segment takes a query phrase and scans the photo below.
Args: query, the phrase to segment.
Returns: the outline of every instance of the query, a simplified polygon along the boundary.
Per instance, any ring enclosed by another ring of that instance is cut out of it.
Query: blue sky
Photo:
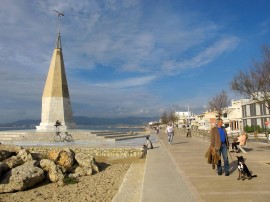
[[[56,39],[58,22],[56,13],[51,10],[58,10],[65,13],[61,23],[62,46],[73,112],[75,116],[103,117],[158,116],[164,111],[187,111],[188,104],[191,111],[198,114],[206,110],[209,101],[224,89],[231,99],[237,99],[240,95],[235,95],[230,89],[229,83],[238,71],[247,69],[254,59],[261,60],[262,53],[261,48],[264,44],[269,45],[270,35],[270,2],[266,0],[253,1],[249,0],[191,0],[187,1],[177,0],[140,0],[46,0],[42,1],[28,0],[0,0],[0,7],[0,115],[0,123],[23,119],[40,119],[41,113],[41,98]]]

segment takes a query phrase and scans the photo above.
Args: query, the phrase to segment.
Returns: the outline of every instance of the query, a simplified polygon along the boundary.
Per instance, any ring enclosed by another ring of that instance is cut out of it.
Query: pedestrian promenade
[[[158,135],[152,133],[150,138],[154,144],[154,149],[149,150],[147,155],[145,167],[144,164],[132,165],[126,176],[118,194],[113,201],[118,202],[134,202],[138,201],[147,202],[167,202],[212,201],[270,201],[270,143],[250,141],[245,149],[248,153],[230,153],[229,157],[230,165],[230,176],[223,175],[219,176],[209,163],[208,165],[205,154],[209,146],[209,139],[197,137],[188,138],[183,134],[176,130],[172,146],[167,141],[167,136],[163,131]],[[237,180],[238,176],[237,163],[236,155],[242,155],[246,160],[246,164],[253,174],[259,176],[250,180]],[[145,141],[144,137],[133,139],[120,141],[119,144],[107,145],[96,143],[87,146],[94,147],[98,146],[105,147],[141,146]],[[84,146],[76,141],[77,146]],[[27,145],[27,142],[21,142],[22,145]]]
[[[167,143],[167,135],[163,133],[158,135],[159,142],[154,145],[154,150],[149,150],[146,161],[141,202],[152,201],[158,202],[185,201],[270,201],[270,144],[257,142],[249,142],[246,149],[247,153],[230,153],[229,157],[230,165],[230,176],[225,176],[224,172],[220,177],[207,161],[205,157],[205,153],[209,146],[209,142],[196,137],[188,138],[183,134],[176,133],[174,137],[174,143],[171,145]],[[246,160],[246,164],[253,175],[258,175],[258,177],[246,181],[237,180],[238,176],[237,161],[236,155],[242,155]]]

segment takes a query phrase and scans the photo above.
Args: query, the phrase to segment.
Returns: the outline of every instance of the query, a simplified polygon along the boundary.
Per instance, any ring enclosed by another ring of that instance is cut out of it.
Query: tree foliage
[[[161,116],[160,119],[161,119],[161,123],[164,124],[168,124],[169,120],[168,121],[168,116],[166,112],[167,111],[164,111]]]
[[[174,112],[170,112],[169,116],[168,117],[168,121],[174,123],[178,121],[178,118]]]
[[[231,88],[236,92],[245,96],[250,97],[254,100],[260,103],[266,103],[266,107],[270,110],[270,48],[267,46],[263,46],[262,50],[263,54],[263,60],[260,62],[253,61],[253,62],[249,68],[246,72],[241,71],[240,70],[238,74],[236,74],[231,82]]]
[[[217,112],[219,119],[222,114],[222,109],[228,106],[229,104],[229,100],[227,94],[223,89],[222,92],[218,95],[214,96],[210,102],[209,100],[208,106],[209,104],[209,109]]]
[[[177,121],[178,121],[178,117],[176,116],[174,112],[166,112],[166,111],[162,113],[161,118],[161,123],[164,124],[168,124],[169,122],[174,123]]]

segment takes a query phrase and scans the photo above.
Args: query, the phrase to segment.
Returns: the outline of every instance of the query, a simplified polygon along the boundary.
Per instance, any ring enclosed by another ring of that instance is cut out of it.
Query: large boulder
[[[60,150],[50,150],[48,153],[48,159],[54,161],[52,162],[57,162],[57,161],[59,157]]]
[[[75,169],[74,173],[69,174],[69,177],[72,177],[77,178],[83,176],[91,176],[92,174],[92,168],[88,167],[83,167],[79,166]]]
[[[30,162],[28,162],[9,171],[3,176],[3,178],[0,183],[0,193],[2,193],[20,191],[30,188],[39,183],[45,178],[44,173],[44,172],[41,168],[34,166],[38,164],[38,162],[34,161]]]
[[[40,162],[40,166],[43,170],[47,172],[47,176],[50,181],[55,183],[56,181],[60,186],[64,185],[64,175],[60,167],[53,162],[52,160],[46,159],[42,159]]]
[[[53,161],[58,165],[59,165],[65,169],[66,170],[70,170],[72,167],[75,161],[75,155],[73,151],[68,148],[66,148],[60,151],[55,150],[51,150],[48,154],[48,158]]]
[[[11,157],[3,161],[6,165],[7,164],[10,169],[14,168],[23,164],[24,164],[24,161],[18,156],[11,156]]]
[[[99,169],[97,165],[96,164],[95,158],[92,155],[88,154],[81,153],[77,153],[76,155],[75,153],[75,158],[78,163],[81,167],[85,167],[90,168],[96,172],[99,172]]]
[[[25,162],[34,160],[32,156],[32,155],[29,150],[25,149],[23,149],[19,151],[17,155],[19,157]]]
[[[63,150],[62,150],[59,155],[60,156],[58,161],[57,164],[63,167],[68,170],[72,167],[75,161],[75,155],[73,151],[68,148]]]

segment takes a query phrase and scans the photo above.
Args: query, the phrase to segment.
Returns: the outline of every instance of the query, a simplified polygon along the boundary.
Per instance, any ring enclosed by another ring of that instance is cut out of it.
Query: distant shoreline
[[[125,132],[132,131],[137,131],[144,130],[145,128],[145,126],[141,125],[104,125],[77,125],[77,129],[86,130],[110,130],[127,131]],[[0,131],[18,130],[34,130],[36,129],[35,126],[0,126]]]

